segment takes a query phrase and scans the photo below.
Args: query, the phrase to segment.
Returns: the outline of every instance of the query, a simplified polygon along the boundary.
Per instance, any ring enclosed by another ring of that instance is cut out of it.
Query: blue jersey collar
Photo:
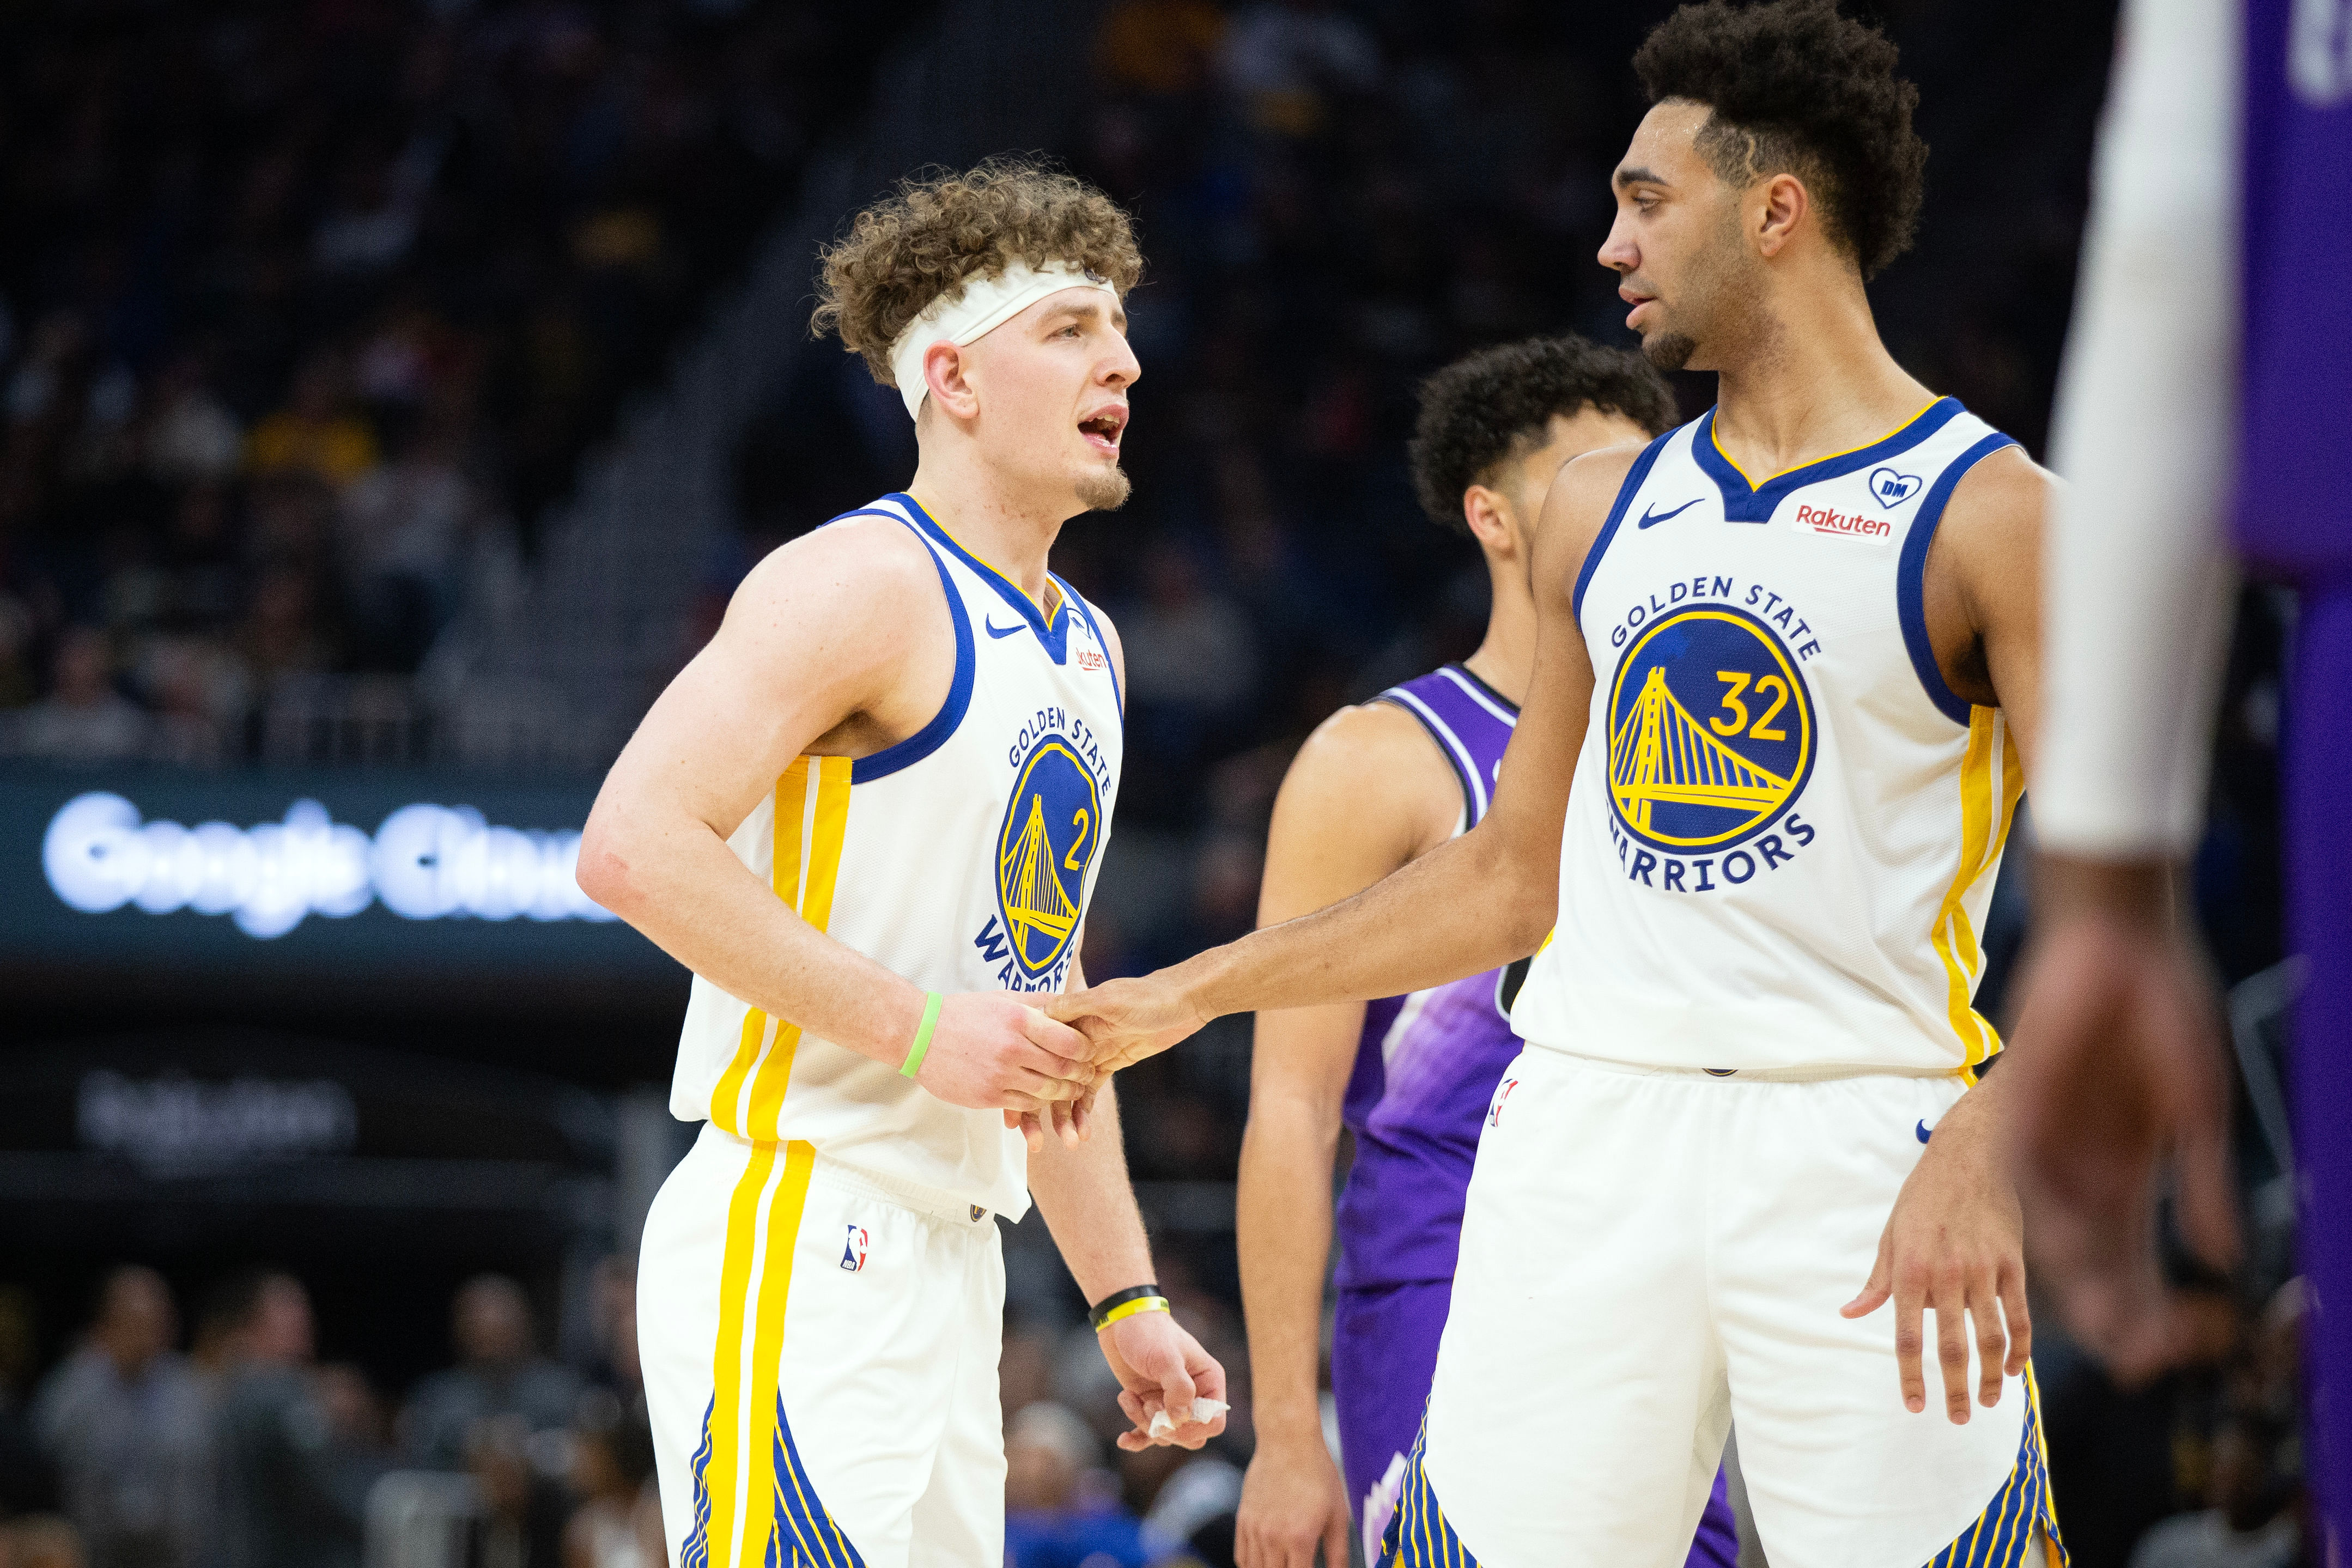
[[[1700,468],[1719,487],[1727,522],[1768,522],[1780,501],[1796,489],[1883,463],[1927,439],[1964,409],[1958,400],[1948,396],[1937,399],[1900,428],[1869,446],[1828,457],[1769,477],[1761,486],[1752,486],[1740,469],[1724,454],[1715,437],[1716,410],[1712,407],[1701,417],[1692,437],[1692,451]]]

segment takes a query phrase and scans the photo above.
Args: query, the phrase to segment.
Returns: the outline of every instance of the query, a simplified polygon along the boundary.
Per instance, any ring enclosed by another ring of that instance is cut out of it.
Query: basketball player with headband
[[[996,1224],[1037,1204],[1083,1290],[1134,1427],[1121,1446],[1200,1445],[1222,1428],[1224,1373],[1175,1321],[1151,1275],[1109,1091],[1082,1110],[1084,1042],[1030,999],[1077,983],[1080,932],[1118,787],[1122,731],[1120,650],[1107,618],[1046,570],[1048,549],[1068,518],[1125,500],[1118,451],[1138,367],[1120,300],[1141,269],[1127,216],[1097,191],[1034,164],[1003,162],[898,189],[825,253],[818,320],[905,398],[920,452],[913,483],[778,549],[744,579],[717,635],[660,696],[606,779],[583,838],[581,885],[694,972],[670,1108],[702,1129],[648,1214],[639,1272],[641,1347],[671,1561],[713,1568],[792,1561],[897,1568],[1000,1563],[1005,1471],[997,1384],[1004,1279]]]

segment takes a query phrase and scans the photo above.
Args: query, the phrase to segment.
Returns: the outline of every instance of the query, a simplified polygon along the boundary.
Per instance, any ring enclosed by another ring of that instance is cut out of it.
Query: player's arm
[[[951,682],[955,653],[936,570],[926,549],[895,521],[860,519],[822,529],[771,554],[739,587],[719,632],[658,698],[608,774],[583,832],[578,874],[582,889],[689,968],[735,997],[894,1068],[907,1055],[927,1009],[925,992],[813,928],[735,857],[726,841],[796,757],[811,751],[868,752],[928,722]],[[1010,996],[973,993],[946,1000],[917,1081],[951,1104],[1031,1113],[1076,1092],[1070,1058],[1084,1052],[1076,1036]]]
[[[2011,1063],[2036,1271],[2071,1330],[2126,1383],[2155,1373],[2183,1344],[2152,1244],[2154,1191],[2169,1144],[2179,1163],[2182,1228],[2196,1249],[2221,1264],[2235,1250],[2225,1124],[2228,1080],[2215,988],[2176,889],[2201,822],[2212,707],[2223,663],[2234,574],[2221,528],[2233,449],[2237,338],[2239,7],[2127,0],[2120,56],[2099,147],[2076,310],[2053,418],[2053,463],[2072,483],[2047,541],[2046,732],[2032,783],[2037,835],[2035,952],[2021,982],[2023,1023]]]
[[[1099,1092],[1090,1136],[1082,1142],[1048,1141],[1033,1152],[1027,1170],[1031,1193],[1076,1282],[1089,1304],[1153,1279],[1149,1245],[1129,1180],[1114,1089],[1107,1082]],[[1168,1310],[1129,1313],[1097,1332],[1102,1352],[1122,1387],[1120,1405],[1136,1427],[1118,1438],[1120,1447],[1133,1451],[1162,1442],[1195,1449],[1223,1429],[1223,1411],[1195,1420],[1194,1400],[1226,1400],[1225,1372]],[[1151,1434],[1152,1417],[1165,1411],[1173,1430]],[[1082,970],[1073,962],[1071,984],[1083,986]]]
[[[1569,787],[1583,737],[1595,678],[1571,603],[1574,581],[1638,449],[1620,447],[1581,456],[1565,466],[1548,497],[1532,564],[1539,631],[1528,698],[1504,760],[1493,805],[1480,825],[1339,905],[1255,932],[1139,980],[1123,980],[1058,999],[1050,1009],[1057,1018],[1085,1019],[1097,1066],[1116,1068],[1171,1046],[1214,1017],[1234,1012],[1324,1005],[1420,989],[1508,963],[1537,949],[1549,930],[1556,911],[1558,859]]]
[[[1363,1027],[1364,1003],[1349,1002],[1259,1013],[1237,1189],[1237,1242],[1258,1445],[1245,1477],[1237,1525],[1237,1557],[1243,1568],[1312,1568],[1318,1540],[1329,1564],[1347,1562],[1350,1504],[1323,1437],[1319,1398],[1320,1325],[1332,1228],[1330,1192],[1345,1094]],[[1274,807],[1262,887],[1259,924],[1276,925],[1355,895],[1449,837],[1460,814],[1460,784],[1415,721],[1394,704],[1376,702],[1335,713],[1315,731],[1291,764]]]
[[[1969,1419],[1968,1331],[1972,1325],[1979,1355],[1978,1399],[1988,1408],[1999,1403],[2004,1377],[2023,1374],[2031,1351],[2022,1220],[2007,1163],[2005,1108],[2013,1082],[1999,1070],[1988,1073],[1942,1116],[1888,1217],[1871,1275],[1843,1315],[1863,1317],[1893,1300],[1900,1393],[1908,1410],[1926,1409],[1924,1317],[1933,1311],[1946,1414],[1957,1425]],[[2000,708],[2021,761],[2030,761],[2039,727],[2041,633],[2039,563],[2044,516],[2055,486],[2020,449],[2011,447],[1985,457],[1956,486],[1929,552],[1923,588],[1925,617],[1943,677],[1955,694],[1974,706]]]

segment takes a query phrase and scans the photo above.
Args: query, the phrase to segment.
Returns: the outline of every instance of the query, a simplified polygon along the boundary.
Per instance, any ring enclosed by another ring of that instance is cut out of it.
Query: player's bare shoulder
[[[1988,455],[1967,470],[1954,488],[1928,552],[1924,588],[1931,627],[1942,613],[1957,612],[1972,630],[1980,632],[2005,602],[2021,596],[2038,598],[2044,526],[2063,482],[2013,444]]]
[[[1277,831],[1312,822],[1316,832],[1335,832],[1394,854],[1394,863],[1400,865],[1450,837],[1461,809],[1462,786],[1430,735],[1412,716],[1392,702],[1377,700],[1335,711],[1312,732],[1288,768],[1276,805]]]
[[[1932,550],[1948,552],[1983,563],[1988,569],[2038,570],[2042,528],[2063,481],[2031,458],[2021,447],[2012,445],[1990,454],[1969,469],[1954,488]]]
[[[738,586],[711,649],[730,659],[748,661],[764,680],[798,684],[818,679],[840,695],[846,718],[840,731],[828,733],[819,749],[861,754],[915,731],[934,712],[953,681],[958,647],[940,570],[929,548],[904,523],[884,515],[840,518],[779,547],[761,561]]]
[[[1630,442],[1582,453],[1563,466],[1549,489],[1539,521],[1535,557],[1536,584],[1539,596],[1550,593],[1566,594],[1597,540],[1628,476],[1647,444]]]

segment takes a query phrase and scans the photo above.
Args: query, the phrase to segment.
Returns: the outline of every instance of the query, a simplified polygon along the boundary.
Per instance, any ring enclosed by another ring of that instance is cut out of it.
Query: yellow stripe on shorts
[[[713,1394],[695,1475],[696,1515],[682,1560],[697,1568],[762,1568],[781,1515],[812,1513],[831,1523],[806,1495],[779,1500],[779,1468],[790,1468],[794,1492],[805,1492],[797,1466],[782,1467],[775,1457],[784,1446],[777,1383],[796,1246],[815,1154],[813,1144],[798,1142],[757,1143],[730,1198],[721,1279],[720,1319],[712,1367]],[[836,1568],[845,1568],[856,1558],[844,1540]]]

